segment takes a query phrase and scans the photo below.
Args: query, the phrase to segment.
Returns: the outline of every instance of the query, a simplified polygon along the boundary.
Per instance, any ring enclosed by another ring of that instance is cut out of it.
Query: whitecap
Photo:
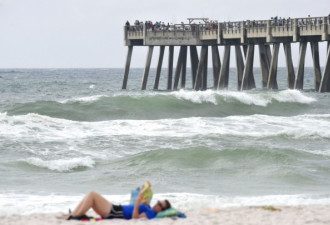
[[[93,168],[93,167],[95,163],[90,157],[84,157],[67,159],[47,160],[43,160],[39,158],[33,157],[25,159],[20,160],[20,161],[28,163],[28,164],[36,166],[42,168],[46,168],[54,171],[65,172],[81,167],[86,167]]]
[[[281,102],[294,102],[304,104],[310,104],[318,100],[315,100],[317,99],[308,96],[302,93],[301,91],[297,90],[282,90],[284,91],[274,92],[274,93],[272,97],[278,101]]]
[[[234,99],[244,104],[248,105],[252,105],[261,106],[265,107],[271,102],[270,99],[265,98],[262,94],[256,94],[244,92],[225,91],[220,91],[222,92],[218,92],[219,95],[225,97],[225,101],[228,102],[232,101],[232,99]]]
[[[92,95],[94,96],[78,97],[65,100],[59,101],[59,103],[63,104],[75,102],[80,102],[85,103],[83,102],[88,103],[95,102],[104,97],[108,97],[105,95]]]
[[[191,101],[191,102],[200,104],[205,102],[215,104],[213,105],[217,105],[216,96],[215,91],[210,90],[202,91],[194,91],[178,90],[180,91],[173,92],[172,95],[181,100],[186,100]]]

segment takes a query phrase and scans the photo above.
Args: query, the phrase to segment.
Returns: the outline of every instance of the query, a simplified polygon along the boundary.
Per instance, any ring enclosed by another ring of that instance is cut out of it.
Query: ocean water
[[[155,194],[153,199],[168,198],[175,207],[184,210],[203,207],[220,207],[275,204],[288,205],[315,204],[330,204],[330,93],[318,93],[313,90],[313,68],[305,68],[305,79],[304,90],[286,90],[286,68],[279,68],[278,73],[279,90],[262,90],[259,69],[255,68],[256,89],[242,92],[236,91],[236,71],[231,68],[229,90],[213,91],[211,77],[208,82],[210,87],[207,91],[191,91],[191,80],[188,68],[187,89],[171,92],[165,91],[166,79],[166,69],[162,73],[159,91],[152,90],[155,71],[151,69],[147,90],[140,90],[143,69],[134,69],[130,71],[127,90],[121,90],[123,69],[0,69],[0,215],[18,213],[27,214],[37,212],[67,212],[67,208],[73,208],[85,193],[91,190],[103,193],[111,202],[128,204],[130,191],[149,179]],[[210,78],[213,72],[209,69]]]

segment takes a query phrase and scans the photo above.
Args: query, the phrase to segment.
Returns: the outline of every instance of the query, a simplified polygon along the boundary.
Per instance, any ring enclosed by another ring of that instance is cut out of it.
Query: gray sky
[[[122,68],[125,62],[127,47],[123,46],[123,26],[127,19],[133,23],[135,19],[170,22],[176,23],[187,22],[186,18],[193,17],[207,17],[212,20],[225,21],[264,19],[268,19],[273,16],[289,17],[326,16],[330,13],[330,5],[329,0],[276,0],[272,1],[260,0],[230,0],[226,1],[218,0],[129,0],[114,1],[108,0],[0,0],[0,68],[72,68],[101,67],[106,68],[113,67]],[[146,48],[138,47],[133,50],[132,67],[143,67],[146,56]],[[321,67],[324,63],[326,45],[320,44]],[[296,65],[298,47],[293,45],[293,61]],[[310,50],[308,45],[306,66],[312,65],[310,58]],[[283,49],[281,49],[279,65],[284,67]],[[155,65],[157,51],[154,52],[153,65]]]

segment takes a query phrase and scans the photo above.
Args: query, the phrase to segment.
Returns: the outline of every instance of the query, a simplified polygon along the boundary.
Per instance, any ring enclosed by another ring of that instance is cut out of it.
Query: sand
[[[0,224],[5,225],[41,225],[45,224],[54,225],[58,225],[62,224],[67,225],[93,224],[106,225],[117,224],[148,225],[152,224],[163,225],[169,225],[173,224],[178,225],[184,224],[191,225],[212,224],[231,225],[253,225],[269,225],[273,224],[280,225],[302,225],[306,224],[311,225],[325,224],[330,225],[330,205],[311,205],[307,206],[259,206],[241,207],[218,209],[211,209],[193,210],[185,212],[187,219],[175,218],[168,218],[148,220],[147,219],[127,220],[122,220],[118,219],[114,220],[106,220],[94,222],[68,221],[56,218],[61,213],[53,214],[40,214],[22,215],[0,216]]]

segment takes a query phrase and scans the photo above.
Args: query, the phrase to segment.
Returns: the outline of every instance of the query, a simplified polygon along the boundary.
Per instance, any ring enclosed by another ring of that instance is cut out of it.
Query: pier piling
[[[225,47],[224,51],[222,67],[221,66],[220,72],[218,84],[218,89],[227,89],[228,87],[229,76],[230,60],[230,50],[231,46],[229,45],[225,45]]]
[[[277,74],[278,56],[280,44],[278,43],[275,44],[273,44],[273,51],[272,56],[269,73],[268,79],[267,88],[272,89],[278,89],[277,78]]]
[[[247,90],[251,88],[251,77],[253,77],[253,70],[254,52],[254,46],[253,44],[249,44],[246,51],[246,58],[245,67],[243,73],[243,77],[241,86],[241,90]],[[254,79],[253,80],[254,82]]]
[[[244,67],[244,63],[242,54],[240,45],[235,45],[236,60],[237,76],[237,90],[241,90],[242,83],[243,79]]]
[[[301,42],[300,45],[299,55],[299,59],[298,64],[296,77],[295,82],[294,89],[303,89],[304,75],[304,68],[305,58],[306,52],[307,42]]]
[[[314,76],[314,86],[315,90],[319,90],[320,85],[321,81],[321,72],[319,58],[319,47],[318,42],[310,42],[312,55],[313,60]]]
[[[167,90],[171,90],[172,86],[172,80],[173,68],[173,64],[174,50],[174,46],[169,46],[169,51],[168,68],[168,75],[167,86]]]
[[[212,45],[212,54],[213,72],[213,88],[216,89],[218,84],[220,70],[221,68],[221,64],[220,60],[219,51],[217,45]]]
[[[287,80],[288,88],[293,90],[295,81],[295,76],[293,64],[292,60],[291,45],[290,43],[283,43],[284,50],[285,54],[286,62],[287,76]]]
[[[327,54],[326,61],[322,77],[320,87],[319,92],[330,92],[330,78],[329,80],[330,72],[330,48],[328,48]]]
[[[156,74],[154,84],[154,89],[157,90],[159,86],[159,82],[162,66],[163,58],[164,56],[165,46],[160,46],[159,58],[157,66]]]
[[[199,62],[197,50],[197,47],[195,46],[190,46],[190,51],[191,67],[192,83],[192,85],[193,89],[195,86],[196,79],[197,73]]]
[[[131,59],[132,56],[133,46],[128,46],[128,49],[126,61],[124,73],[123,83],[122,85],[122,89],[126,89],[127,88],[127,84],[129,72]]]
[[[150,66],[152,58],[153,50],[154,46],[149,46],[149,47],[146,63],[143,76],[142,85],[141,89],[144,90],[146,89],[147,82],[150,68]]]

